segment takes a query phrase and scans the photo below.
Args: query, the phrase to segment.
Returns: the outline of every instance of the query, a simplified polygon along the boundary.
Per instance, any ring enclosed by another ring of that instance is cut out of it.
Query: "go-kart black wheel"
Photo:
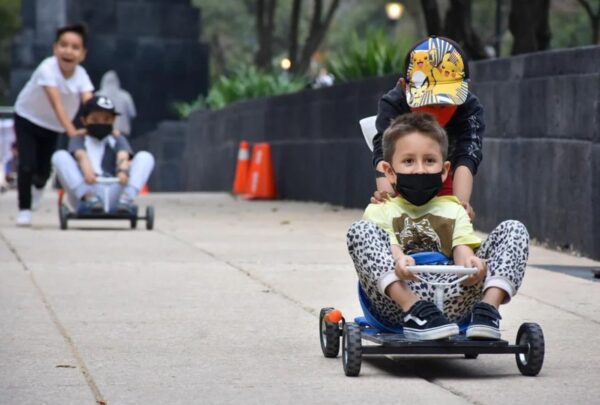
[[[68,227],[68,208],[61,204],[59,207],[59,215],[60,229],[65,231]]]
[[[132,229],[136,229],[137,227],[137,223],[138,219],[137,218],[137,214],[136,216],[132,216],[130,219],[130,228]]]
[[[153,206],[150,206],[146,207],[146,229],[148,230],[152,230],[154,225],[154,210]]]
[[[351,322],[349,323],[345,323],[343,328],[342,360],[344,371],[346,376],[357,376],[360,372],[362,360],[362,348],[360,327],[355,323]]]
[[[476,353],[472,354],[466,354],[464,355],[465,359],[476,359],[478,358],[478,354]]]
[[[319,331],[321,348],[325,357],[332,358],[337,357],[339,353],[341,332],[338,324],[326,322],[324,318],[327,313],[333,310],[333,308],[322,308],[320,312],[319,321]]]
[[[538,374],[542,368],[545,351],[545,346],[543,333],[541,327],[535,323],[525,323],[520,326],[517,334],[516,343],[518,345],[529,345],[529,350],[525,353],[516,353],[516,361],[519,369],[522,374],[528,376],[534,376]]]

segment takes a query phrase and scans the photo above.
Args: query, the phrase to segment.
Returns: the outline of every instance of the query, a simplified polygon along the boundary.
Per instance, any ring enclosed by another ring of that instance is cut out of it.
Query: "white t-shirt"
[[[63,105],[67,114],[71,120],[75,117],[80,105],[82,92],[94,91],[94,87],[85,69],[81,66],[77,66],[72,76],[67,79],[62,74],[56,56],[51,56],[42,61],[18,96],[15,105],[15,112],[22,117],[41,127],[57,132],[66,131],[60,123],[42,86],[50,86],[58,88]]]

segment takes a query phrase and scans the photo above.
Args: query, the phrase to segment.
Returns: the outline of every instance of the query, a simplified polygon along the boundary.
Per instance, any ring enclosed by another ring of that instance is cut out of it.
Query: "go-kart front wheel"
[[[543,363],[545,351],[545,347],[544,336],[541,327],[536,323],[525,323],[520,326],[517,334],[516,343],[518,345],[528,345],[529,349],[527,353],[516,353],[516,361],[519,369],[522,374],[528,376],[536,376],[541,370]]]
[[[319,331],[321,348],[324,356],[329,358],[333,358],[337,357],[339,353],[341,331],[340,333],[339,324],[327,322],[324,318],[334,308],[322,308],[320,312],[319,321]]]
[[[357,376],[360,372],[362,360],[362,354],[361,331],[359,325],[352,322],[344,324],[342,339],[343,342],[342,347],[342,360],[344,371],[346,376]]]

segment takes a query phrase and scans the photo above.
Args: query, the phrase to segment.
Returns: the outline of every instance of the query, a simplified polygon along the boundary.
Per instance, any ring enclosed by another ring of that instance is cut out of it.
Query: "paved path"
[[[345,250],[345,230],[362,212],[317,204],[286,202],[241,202],[223,194],[153,194],[142,199],[140,204],[154,203],[157,215],[155,231],[130,231],[123,222],[71,222],[69,231],[58,231],[55,197],[47,198],[41,211],[35,214],[33,229],[19,229],[13,225],[15,194],[0,195],[0,404],[92,404],[96,402],[114,404],[335,404],[396,403],[427,404],[571,404],[596,402],[600,395],[600,300],[600,283],[542,269],[535,266],[599,266],[596,262],[534,247],[522,292],[503,311],[503,336],[513,342],[519,324],[526,321],[540,322],[546,335],[547,353],[543,371],[536,379],[520,376],[512,355],[482,355],[477,359],[420,357],[384,358],[364,361],[360,378],[344,377],[340,359],[326,359],[321,356],[317,333],[317,312],[323,306],[337,306],[349,317],[358,314],[353,267]]]

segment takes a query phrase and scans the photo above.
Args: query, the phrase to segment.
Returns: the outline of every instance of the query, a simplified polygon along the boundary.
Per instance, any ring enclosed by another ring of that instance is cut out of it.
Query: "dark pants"
[[[51,168],[51,157],[56,147],[58,133],[41,127],[34,124],[26,119],[15,114],[15,128],[19,158],[18,173],[18,191],[19,209],[23,210],[31,208],[31,187],[32,185],[39,189],[44,187],[49,177]]]

